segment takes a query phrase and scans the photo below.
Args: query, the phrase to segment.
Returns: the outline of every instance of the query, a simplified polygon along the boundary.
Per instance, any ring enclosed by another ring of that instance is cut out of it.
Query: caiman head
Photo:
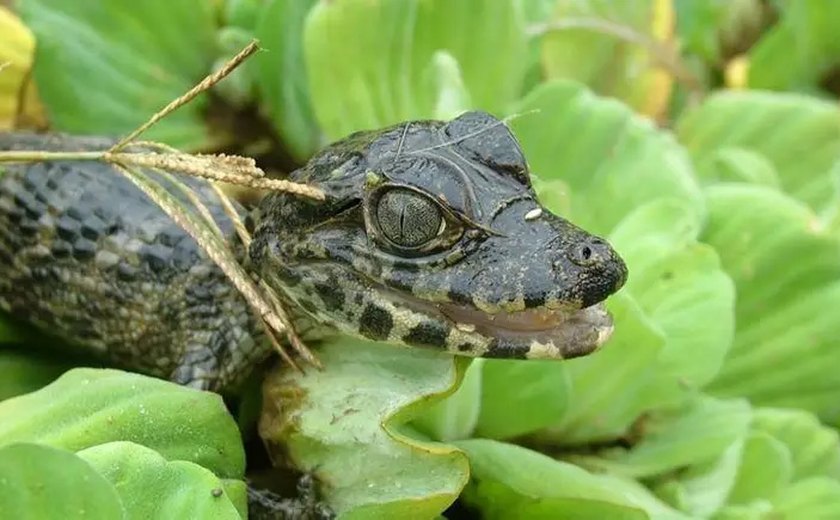
[[[250,254],[254,269],[291,304],[316,322],[346,334],[392,343],[436,348],[470,356],[512,358],[567,358],[585,355],[600,346],[612,332],[612,321],[601,302],[624,284],[627,274],[626,265],[606,241],[579,228],[540,205],[530,182],[528,167],[518,143],[503,122],[485,113],[469,112],[451,121],[412,121],[381,130],[356,133],[324,149],[291,176],[293,180],[317,186],[326,192],[326,201],[319,202],[285,193],[269,194],[255,215],[255,232]]]

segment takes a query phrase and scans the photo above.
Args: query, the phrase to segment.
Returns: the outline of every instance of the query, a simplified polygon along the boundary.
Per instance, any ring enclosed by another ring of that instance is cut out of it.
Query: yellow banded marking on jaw
[[[528,359],[557,359],[563,357],[558,347],[551,341],[544,342],[534,341],[530,345],[528,351],[525,356]]]
[[[458,354],[476,357],[481,357],[487,353],[492,339],[479,334],[473,331],[469,332],[453,327],[450,330],[446,343],[448,351]],[[463,349],[465,345],[469,345],[470,349]]]
[[[388,337],[388,342],[403,344],[403,338],[414,328],[423,322],[427,321],[429,318],[422,313],[405,308],[399,307],[390,302],[380,304],[386,308],[391,315],[394,324]]]

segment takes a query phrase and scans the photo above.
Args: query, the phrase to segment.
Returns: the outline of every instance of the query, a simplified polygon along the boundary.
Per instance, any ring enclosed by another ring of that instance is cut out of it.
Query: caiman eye
[[[440,208],[437,204],[424,195],[405,189],[393,189],[383,194],[379,199],[376,205],[376,218],[378,226],[385,237],[398,246],[406,248],[417,248],[429,242],[443,232],[446,224]]]

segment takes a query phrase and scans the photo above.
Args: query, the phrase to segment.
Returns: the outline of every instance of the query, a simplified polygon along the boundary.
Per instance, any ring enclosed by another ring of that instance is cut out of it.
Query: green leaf
[[[717,27],[721,25],[726,16],[727,11],[726,6],[731,3],[726,0],[681,0],[673,3],[676,13],[677,30],[684,50],[691,54],[698,55],[708,62],[715,63],[719,61],[721,57],[720,43],[717,31]]]
[[[536,37],[531,37],[528,42],[528,56],[527,61],[528,65],[523,82],[522,92],[527,93],[541,83],[544,79],[543,69],[541,61],[541,52],[542,42],[541,38]],[[555,6],[556,0],[530,0],[525,2],[520,2],[524,22],[529,31],[538,24],[546,22],[552,16]]]
[[[746,436],[728,446],[715,461],[690,467],[659,483],[656,488],[657,495],[663,498],[676,507],[688,513],[694,518],[707,518],[711,517],[725,506],[727,499],[737,477]]]
[[[251,58],[240,65],[226,76],[224,80],[214,86],[214,93],[230,106],[230,110],[247,110],[249,104],[253,103],[255,88],[255,76],[258,70],[254,62]],[[233,26],[227,26],[220,29],[217,33],[217,45],[220,53],[211,66],[213,72],[219,71],[231,59],[256,38],[251,30]]]
[[[318,2],[307,19],[304,31],[305,60],[313,105],[317,118],[328,137],[338,138],[357,130],[384,126],[404,120],[431,118],[439,104],[440,92],[428,88],[437,66],[435,54],[443,50],[458,62],[463,82],[473,106],[497,114],[503,113],[519,92],[527,64],[527,48],[522,16],[517,1],[486,2],[482,0],[451,1],[447,0],[346,0],[341,2]]]
[[[840,237],[840,158],[832,167],[829,173],[833,184],[833,192],[831,200],[826,209],[821,215],[826,227],[832,233],[836,236]]]
[[[264,3],[257,22],[256,35],[265,50],[253,58],[255,74],[261,98],[275,128],[294,157],[299,160],[307,159],[321,144],[320,132],[314,115],[304,63],[303,26],[308,14],[316,0],[271,0]]]
[[[654,377],[645,391],[650,406],[679,402],[681,396],[703,387],[718,374],[732,341],[735,327],[734,318],[735,291],[732,281],[722,270],[718,256],[712,248],[697,242],[700,226],[700,220],[678,200],[661,200],[642,207],[626,218],[611,234],[610,239],[627,263],[630,274],[625,289],[637,300],[648,316],[666,336],[666,344],[658,357]]]
[[[838,417],[836,394],[840,389],[840,379],[835,368],[840,362],[840,351],[836,347],[836,339],[840,334],[840,323],[828,309],[835,308],[840,294],[840,240],[822,229],[815,214],[802,204],[772,189],[741,184],[716,186],[708,189],[709,220],[702,238],[719,251],[723,267],[734,280],[738,291],[735,340],[720,374],[711,387],[714,393],[725,396],[746,396],[757,403],[770,406],[799,407],[812,411],[827,419]]]
[[[663,199],[641,207],[623,220],[609,238],[627,263],[630,274],[625,289],[607,302],[614,311],[615,335],[599,353],[566,364],[571,390],[568,409],[560,421],[549,429],[549,438],[565,444],[608,440],[624,434],[641,414],[652,408],[676,404],[691,396],[716,376],[730,345],[734,326],[733,319],[734,292],[731,281],[721,270],[717,256],[710,247],[695,242],[700,225],[697,215],[677,200]]]
[[[708,64],[720,64],[733,50],[743,46],[746,39],[748,43],[753,34],[760,30],[763,22],[764,10],[761,0],[679,0],[674,3],[677,19],[677,30],[684,53],[701,56]]]
[[[837,430],[822,425],[814,415],[803,410],[789,409],[760,408],[754,411],[752,427],[757,431],[763,432],[784,443],[792,456],[793,468],[792,478],[796,480],[808,477],[820,476],[840,478],[840,444]]]
[[[703,157],[698,159],[697,170],[698,178],[706,184],[712,184],[720,182],[743,182],[768,186],[768,187],[781,188],[779,177],[772,162],[763,155],[748,149],[737,147],[722,147]]]
[[[709,97],[698,108],[686,112],[677,125],[678,135],[696,163],[702,165],[717,151],[723,148],[738,147],[764,156],[773,164],[782,187],[786,192],[820,210],[832,198],[834,186],[828,173],[840,154],[840,109],[833,103],[799,95],[752,91],[719,93]]]
[[[659,56],[650,49],[655,45],[668,46],[673,32],[673,9],[671,3],[652,0],[639,0],[632,2],[615,2],[607,0],[558,0],[553,20],[548,22],[548,30],[543,37],[542,61],[547,79],[563,78],[579,81],[588,85],[599,94],[617,97],[644,114],[657,116],[667,107],[672,85],[672,75],[659,67]]]
[[[456,358],[456,362],[468,364],[462,382],[455,392],[444,399],[432,405],[428,410],[413,421],[412,425],[435,440],[448,441],[469,437],[475,429],[481,405],[483,373],[482,369],[483,359]]]
[[[567,498],[539,498],[502,511],[487,510],[484,518],[506,520],[553,520],[559,518],[566,520],[584,520],[599,519],[622,520],[644,520],[651,518],[640,510],[625,506],[585,499]],[[489,484],[486,488],[492,488]]]
[[[765,500],[761,500],[745,505],[734,505],[725,507],[714,516],[715,520],[763,520],[769,517],[772,518],[774,514],[771,504]]]
[[[649,120],[635,115],[624,105],[616,101],[598,97],[579,84],[568,82],[551,82],[538,87],[513,108],[514,113],[524,114],[511,122],[511,127],[521,143],[532,170],[544,181],[552,183],[541,190],[541,194],[568,191],[570,208],[556,207],[552,209],[569,216],[574,222],[590,231],[607,234],[631,211],[655,199],[672,198],[680,200],[689,211],[701,216],[704,212],[702,194],[692,172],[688,156],[671,135],[658,130]]]
[[[138,3],[131,0],[105,0],[94,2],[67,2],[63,0],[20,0],[20,15],[35,35],[37,43],[34,73],[39,95],[44,104],[50,121],[55,129],[76,134],[124,134],[138,126],[165,105],[185,92],[207,74],[214,56],[215,13],[211,3],[189,0],[151,1]],[[206,97],[201,97],[166,118],[144,135],[147,139],[159,140],[178,147],[195,148],[208,145],[208,138],[201,115],[206,103]]]
[[[835,2],[826,2],[806,0],[787,2],[780,20],[750,49],[749,86],[756,89],[761,89],[815,92],[823,79],[839,64],[840,43],[836,37],[836,23],[840,16],[840,6]]]
[[[301,374],[289,369],[270,374],[266,386],[261,433],[272,448],[282,449],[299,469],[312,472],[322,482],[329,483],[322,491],[327,501],[342,518],[431,518],[445,510],[456,498],[467,480],[468,470],[466,457],[452,446],[419,440],[403,425],[455,387],[460,382],[465,364],[455,361],[451,355],[414,349],[404,349],[343,337],[322,346],[318,354],[326,369]]]
[[[14,519],[111,520],[127,518],[116,490],[108,481],[87,463],[72,453],[52,447],[26,443],[13,443],[0,447],[0,511],[4,518]]]
[[[615,320],[616,326],[613,336],[600,352],[565,362],[571,389],[566,410],[556,423],[539,433],[539,437],[548,441],[566,444],[584,444],[595,441],[611,440],[623,434],[639,414],[639,397],[647,383],[651,380],[655,367],[654,362],[666,340],[661,332],[646,316],[636,300],[626,293],[619,293],[610,300],[608,307]]]
[[[713,462],[728,447],[746,435],[750,424],[751,412],[749,404],[744,400],[721,401],[705,397],[700,397],[684,409],[654,413],[641,424],[644,434],[640,442],[628,451],[605,452],[600,460],[588,457],[579,459],[588,466],[604,467],[614,474],[637,478],[650,477],[689,466]]]
[[[490,519],[523,518],[567,518],[566,514],[572,514],[571,518],[681,519],[686,517],[659,501],[638,483],[616,477],[592,474],[574,465],[552,459],[542,454],[517,446],[490,440],[474,439],[455,443],[469,455],[472,479],[463,496],[465,501],[482,512],[482,517]],[[598,515],[609,513],[604,517]]]
[[[546,21],[553,13],[554,7],[555,9],[556,0],[531,0],[533,1],[522,2],[521,9],[526,23],[537,23]]]
[[[453,119],[470,108],[472,104],[470,94],[463,82],[461,71],[458,61],[449,53],[445,51],[438,51],[433,54],[431,64],[427,69],[424,78],[428,84],[430,91],[436,93],[435,107],[433,113],[434,118],[444,120]]]
[[[19,395],[34,391],[46,385],[70,368],[69,365],[41,354],[24,353],[13,350],[7,350],[0,348],[0,396],[0,401]]]
[[[39,391],[0,402],[0,446],[15,442],[37,442],[74,451],[113,441],[130,441],[153,449],[169,460],[186,460],[207,468],[222,478],[241,478],[244,473],[244,452],[236,424],[227,411],[219,395],[195,390],[153,378],[114,370],[74,369]]]
[[[255,33],[259,17],[264,5],[263,0],[225,0],[220,7],[223,25],[216,33],[217,47],[219,51],[213,63],[212,70],[217,71],[257,37]],[[221,82],[214,85],[214,93],[222,97],[234,110],[245,111],[253,105],[256,88],[256,78],[262,71],[258,53],[240,65]]]
[[[478,420],[476,432],[478,436],[502,439],[522,435],[555,424],[564,413],[568,404],[570,383],[566,375],[565,363],[552,361],[489,360],[484,363],[480,414]]]
[[[790,453],[785,445],[768,434],[757,432],[749,436],[745,444],[736,480],[728,498],[730,504],[748,504],[756,500],[773,498],[783,487],[789,483],[792,473],[792,462]]]
[[[773,500],[774,512],[782,518],[806,518],[810,520],[832,520],[840,517],[840,482],[834,479],[816,477],[800,481],[786,488]]]
[[[248,519],[248,486],[245,481],[236,479],[224,479],[222,482],[227,497],[236,509],[240,518],[244,519]]]
[[[164,519],[198,518],[207,519],[237,519],[241,518],[236,508],[226,494],[224,483],[210,471],[193,463],[184,461],[168,461],[154,450],[129,442],[112,442],[81,450],[77,455],[87,462],[111,483],[118,492],[129,519],[145,520],[149,518]]]
[[[264,0],[224,0],[223,8],[225,21],[228,26],[232,26],[245,28],[254,27],[258,22],[260,12],[264,3]]]

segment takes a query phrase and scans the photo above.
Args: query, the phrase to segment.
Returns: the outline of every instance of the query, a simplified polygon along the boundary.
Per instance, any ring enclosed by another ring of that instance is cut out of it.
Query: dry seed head
[[[114,163],[173,171],[197,177],[246,186],[253,188],[287,192],[319,200],[324,200],[324,193],[320,189],[289,181],[266,178],[263,170],[257,167],[253,159],[237,156],[221,155],[196,155],[180,153],[118,153],[106,155],[106,159]]]

